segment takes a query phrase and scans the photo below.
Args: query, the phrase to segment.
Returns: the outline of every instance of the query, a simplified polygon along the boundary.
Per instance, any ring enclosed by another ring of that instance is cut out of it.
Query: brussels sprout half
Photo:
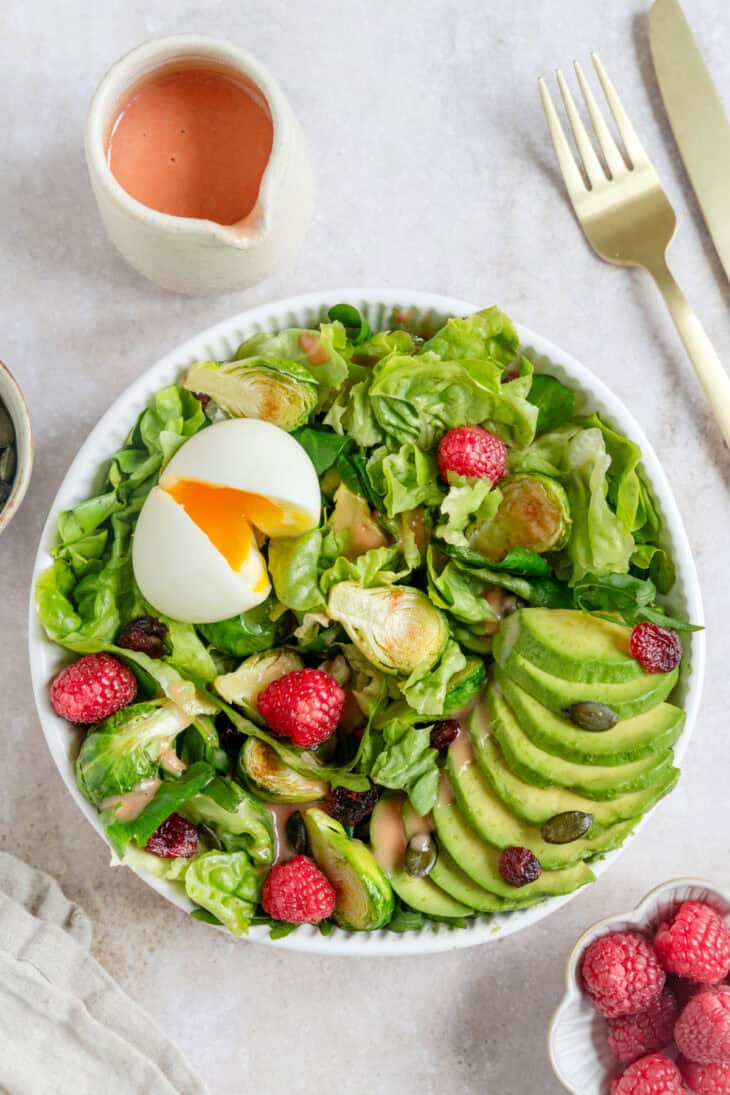
[[[76,769],[78,785],[86,797],[99,807],[111,796],[126,794],[143,780],[157,775],[161,753],[168,748],[178,733],[187,727],[192,720],[177,704],[158,700],[133,704],[123,708],[99,724],[87,735],[78,754]]]
[[[263,419],[290,431],[304,424],[318,404],[318,384],[306,367],[295,362],[271,358],[249,358],[222,364],[208,361],[193,363],[185,378],[184,387],[188,390],[210,396],[222,410],[233,417],[243,417]]]
[[[313,775],[309,777],[298,773],[284,763],[270,746],[260,740],[250,737],[245,742],[239,754],[238,763],[239,774],[251,792],[266,801],[278,803],[291,803],[312,802],[325,798],[329,785],[323,780],[316,778],[316,768],[319,763],[315,757],[311,756]]]
[[[328,601],[328,615],[342,624],[352,641],[372,664],[385,673],[409,674],[417,668],[426,669],[437,662],[449,638],[449,631],[445,615],[436,608],[425,594],[415,588],[404,586],[361,588],[353,582],[340,582],[331,588]]]
[[[261,880],[257,870],[244,851],[227,852],[211,851],[194,858],[185,874],[185,887],[188,897],[199,906],[207,910],[233,934],[239,936],[247,932],[251,919],[255,912],[261,889]]]
[[[566,492],[559,482],[547,476],[522,474],[500,482],[502,500],[494,517],[477,527],[470,537],[470,547],[488,559],[501,560],[513,548],[526,548],[538,553],[561,549],[569,538],[571,526],[570,508]]]
[[[218,676],[214,682],[214,686],[219,695],[227,702],[241,707],[250,719],[259,719],[256,703],[258,696],[269,684],[290,672],[303,668],[303,662],[294,652],[284,649],[271,650],[273,651],[253,655],[245,660],[234,672]]]
[[[394,899],[391,886],[370,850],[362,842],[348,837],[340,823],[320,809],[312,808],[304,812],[304,822],[314,858],[335,889],[337,895],[334,918],[340,927],[346,930],[374,931],[382,927],[391,919],[394,908]]]

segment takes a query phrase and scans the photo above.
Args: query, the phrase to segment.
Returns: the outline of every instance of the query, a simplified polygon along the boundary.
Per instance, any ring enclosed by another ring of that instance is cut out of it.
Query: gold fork
[[[544,79],[540,77],[539,88],[552,141],[573,208],[591,246],[608,263],[645,268],[655,280],[711,405],[726,444],[730,445],[730,380],[712,344],[667,265],[665,253],[676,229],[676,216],[657,175],[599,58],[593,53],[592,60],[627,154],[626,163],[601,113],[580,64],[575,62],[576,76],[605,163],[601,163],[581,119],[561,70],[557,72],[558,84],[582,163],[584,177],[573,155]]]

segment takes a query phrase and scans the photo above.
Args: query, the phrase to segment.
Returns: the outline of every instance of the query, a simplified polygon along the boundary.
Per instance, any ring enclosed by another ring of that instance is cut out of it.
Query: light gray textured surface
[[[728,584],[728,459],[660,301],[645,276],[603,265],[589,252],[563,196],[537,98],[535,77],[598,48],[677,209],[681,221],[672,264],[725,361],[730,353],[729,292],[673,147],[649,61],[643,4],[616,0],[609,6],[577,0],[353,2],[140,2],[86,4],[78,0],[6,0],[0,13],[0,130],[4,151],[0,183],[0,355],[15,372],[31,404],[38,453],[31,490],[18,517],[0,541],[3,766],[0,778],[0,844],[55,875],[94,920],[96,955],[190,1056],[217,1095],[311,1093],[330,1086],[344,1093],[556,1095],[543,1038],[561,989],[565,959],[580,930],[600,916],[631,906],[655,883],[689,871],[728,884],[730,844],[727,822]],[[707,603],[709,662],[703,710],[680,787],[608,875],[531,933],[486,948],[417,960],[327,960],[236,944],[185,918],[130,874],[109,870],[107,850],[80,816],[52,766],[32,707],[25,649],[25,615],[32,556],[45,513],[72,455],[112,398],[157,357],[201,328],[251,305],[304,290],[345,284],[410,286],[500,305],[593,367],[632,408],[664,460],[695,551]],[[82,160],[82,125],[90,94],[109,63],[149,35],[188,30],[226,35],[261,56],[281,79],[314,145],[320,188],[316,221],[295,266],[251,292],[198,301],[172,296],[142,281],[111,251],[97,219]],[[724,0],[686,0],[685,7],[727,102],[730,98],[729,17]]]

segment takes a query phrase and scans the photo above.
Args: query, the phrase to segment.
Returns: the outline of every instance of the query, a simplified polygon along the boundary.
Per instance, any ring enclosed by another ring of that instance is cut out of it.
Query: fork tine
[[[549,131],[560,167],[570,197],[573,202],[581,193],[586,191],[585,183],[575,162],[551,97],[544,79],[541,77],[538,82],[542,103],[546,118]]]
[[[562,71],[557,70],[557,80],[574,137],[591,187],[595,187],[599,182],[606,180],[606,175],[596,155],[595,151],[581,119]]]
[[[626,170],[626,165],[611,133],[607,126],[579,62],[575,60],[574,65],[580,87],[596,136],[612,177],[612,179]]]
[[[592,60],[609,106],[617,125],[630,160],[634,168],[642,160],[648,162],[648,157],[623,106],[614,86],[607,74],[597,54],[593,52]]]

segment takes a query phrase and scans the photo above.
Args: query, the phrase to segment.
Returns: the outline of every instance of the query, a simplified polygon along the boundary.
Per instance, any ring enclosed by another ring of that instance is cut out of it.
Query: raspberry
[[[328,739],[337,728],[345,697],[345,693],[333,677],[321,669],[305,669],[293,671],[274,681],[259,695],[257,702],[258,710],[271,729],[288,738],[296,745],[303,748],[311,748]]]
[[[680,1056],[677,1063],[680,1071],[687,1085],[694,1095],[727,1095],[730,1091],[730,1064],[719,1064],[701,1065]]]
[[[333,788],[329,797],[328,808],[329,812],[335,819],[348,826],[355,827],[366,819],[372,812],[378,800],[378,791],[372,784],[367,791],[361,792],[352,791],[340,786]]]
[[[507,448],[500,438],[478,426],[463,426],[448,431],[442,438],[438,447],[438,466],[442,478],[447,480],[449,472],[471,478],[489,478],[494,484],[506,476],[507,464]]]
[[[688,901],[681,904],[671,921],[660,926],[656,934],[654,943],[659,962],[666,971],[705,984],[712,984],[721,981],[730,970],[730,929],[720,914],[713,908],[699,901]]]
[[[636,1014],[608,1020],[608,1043],[615,1057],[624,1064],[630,1064],[639,1058],[665,1048],[672,1041],[674,1025],[678,1015],[678,1006],[674,994],[667,988],[651,1002],[646,1010]]]
[[[633,627],[629,643],[629,649],[632,656],[647,673],[669,672],[679,665],[683,654],[680,638],[676,632],[649,622],[643,622]]]
[[[450,719],[435,723],[431,730],[430,737],[430,747],[440,751],[445,750],[456,738],[459,734],[460,730],[460,724],[458,720],[454,719]]]
[[[674,1036],[676,1044],[683,1056],[698,1064],[730,1064],[730,987],[724,986],[706,989],[692,998],[683,1011],[675,1026]]]
[[[679,1070],[672,1060],[662,1054],[655,1054],[642,1058],[630,1065],[622,1075],[614,1079],[610,1089],[611,1095],[687,1095]]]
[[[60,672],[51,684],[51,702],[58,715],[74,723],[89,724],[101,721],[127,705],[135,698],[137,691],[137,681],[130,669],[106,653],[85,655]]]
[[[286,862],[273,867],[264,884],[261,902],[265,912],[272,918],[292,923],[316,923],[329,917],[334,910],[336,899],[335,889],[310,857],[301,854]]]
[[[139,617],[127,624],[117,637],[117,645],[123,648],[142,652],[153,658],[159,659],[163,657],[165,652],[165,641],[168,630],[167,626],[155,617],[147,615]]]
[[[499,871],[504,881],[511,886],[520,887],[533,882],[539,878],[542,868],[536,856],[526,847],[509,847],[502,852],[499,859]]]
[[[584,988],[597,1010],[607,1018],[616,1018],[637,1013],[646,1009],[663,992],[666,976],[658,962],[652,946],[642,935],[632,932],[617,932],[605,935],[595,940],[586,950],[581,963],[581,974]]]
[[[146,851],[161,858],[189,858],[196,855],[199,849],[199,838],[197,828],[180,815],[176,813],[172,813],[149,838],[145,847]]]

